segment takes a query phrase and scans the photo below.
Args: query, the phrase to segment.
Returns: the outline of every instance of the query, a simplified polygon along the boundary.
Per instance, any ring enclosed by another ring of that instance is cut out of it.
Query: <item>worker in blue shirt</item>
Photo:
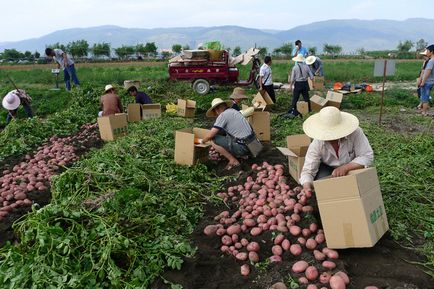
[[[302,43],[300,40],[296,40],[298,41],[295,41],[295,48],[293,49],[292,56],[295,57],[299,54],[301,54],[305,59],[308,55],[308,51],[304,46],[303,48]]]

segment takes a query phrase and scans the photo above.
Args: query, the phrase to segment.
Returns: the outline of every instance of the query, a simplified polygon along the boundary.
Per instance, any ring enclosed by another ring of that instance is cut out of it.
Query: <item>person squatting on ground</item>
[[[152,101],[150,97],[144,92],[138,91],[137,87],[136,86],[132,86],[127,89],[127,90],[130,95],[135,97],[135,99],[136,103],[141,104],[152,104]]]
[[[110,84],[109,84],[105,86],[104,95],[101,96],[100,102],[100,106],[101,110],[98,115],[99,117],[112,115],[118,113],[122,113],[123,109],[120,98],[119,97],[116,93],[116,89]]]
[[[300,183],[305,191],[313,191],[313,181],[327,176],[338,177],[347,175],[349,171],[369,167],[373,164],[374,156],[373,151],[367,138],[359,126],[359,121],[357,117],[349,113],[339,111],[336,107],[324,107],[320,112],[309,117],[303,124],[303,129],[306,135],[313,139],[312,143],[309,146],[300,178]]]
[[[206,114],[207,117],[218,117],[210,131],[201,142],[205,143],[211,141],[212,146],[216,151],[227,159],[228,163],[225,169],[230,170],[241,165],[237,158],[246,159],[250,153],[246,143],[252,137],[257,138],[246,118],[238,111],[231,108],[232,104],[232,100],[224,101],[219,98],[215,98],[212,102],[211,107]],[[219,134],[220,130],[225,131],[226,135]]]
[[[289,117],[291,118],[297,116],[301,114],[297,111],[297,103],[301,94],[303,97],[304,101],[308,103],[309,112],[311,111],[311,107],[309,97],[309,90],[308,77],[314,82],[314,77],[310,69],[304,61],[304,57],[300,54],[295,57],[292,60],[296,62],[292,70],[290,80],[290,87],[293,87],[293,96],[291,106],[287,114],[283,115],[285,117]]]
[[[431,89],[434,85],[434,44],[427,47],[425,53],[428,58],[428,61],[423,72],[419,85],[420,91],[421,108],[422,112],[421,112],[423,116],[428,116],[429,105],[430,99],[430,93]]]
[[[45,48],[45,54],[48,56],[53,57],[53,59],[57,62],[58,66],[58,68],[62,69],[64,73],[64,80],[66,89],[69,91],[71,90],[71,78],[74,83],[75,87],[80,85],[80,83],[77,77],[73,59],[70,57],[68,57],[67,53],[60,49]]]
[[[30,105],[32,98],[27,94],[25,90],[19,89],[15,89],[6,94],[6,95],[3,99],[2,104],[4,108],[8,110],[8,113],[6,119],[6,123],[9,124],[11,120],[17,118],[18,107],[22,104],[25,112],[28,118],[32,118],[33,116],[32,111]]]
[[[272,70],[271,68],[272,60],[270,56],[266,56],[264,59],[264,64],[261,66],[259,74],[259,89],[261,90],[265,90],[268,94],[274,103],[276,103],[275,93],[273,84],[272,75]]]
[[[235,87],[230,97],[229,97],[232,102],[232,104],[231,108],[236,110],[239,111],[241,110],[240,105],[243,99],[248,99],[248,98],[245,93],[245,91],[243,88],[239,87]]]

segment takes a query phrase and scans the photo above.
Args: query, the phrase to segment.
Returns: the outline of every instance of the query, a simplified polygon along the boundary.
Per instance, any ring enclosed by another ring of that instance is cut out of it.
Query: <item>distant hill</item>
[[[295,27],[291,29],[283,31],[268,29],[257,29],[234,26],[200,27],[144,29],[140,28],[124,28],[116,26],[104,26],[84,28],[74,28],[57,31],[41,37],[14,42],[6,42],[0,43],[0,51],[9,48],[14,48],[20,51],[38,51],[42,53],[46,45],[59,42],[65,44],[72,41],[84,39],[91,45],[95,43],[106,42],[111,43],[112,49],[124,45],[134,45],[140,43],[155,42],[158,48],[165,49],[170,48],[174,44],[187,44],[191,47],[195,47],[199,44],[208,41],[218,40],[227,47],[239,46],[244,50],[255,45],[268,48],[270,51],[285,42],[293,42],[300,38],[306,47],[315,46],[320,51],[325,43],[341,45],[346,52],[354,51],[362,47],[366,50],[379,50],[396,48],[399,41],[408,40],[416,41],[422,38],[431,43],[434,42],[434,30],[428,28],[434,26],[434,19],[423,19],[415,18],[402,21],[386,20],[328,20]]]

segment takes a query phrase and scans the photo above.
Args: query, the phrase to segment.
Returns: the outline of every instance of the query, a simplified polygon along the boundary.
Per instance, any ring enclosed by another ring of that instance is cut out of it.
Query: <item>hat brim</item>
[[[311,65],[316,61],[316,57],[314,56],[312,57],[307,57],[305,61],[305,62],[307,65]]]
[[[341,112],[342,121],[337,125],[333,127],[328,127],[324,125],[320,118],[320,114],[318,113],[309,117],[303,124],[303,130],[308,137],[319,140],[326,141],[336,140],[347,136],[354,132],[359,126],[359,121],[357,117],[349,113]]]
[[[21,102],[19,97],[17,95],[15,98],[13,103],[10,103],[6,101],[7,96],[8,98],[9,93],[3,98],[2,103],[2,105],[5,109],[10,110],[14,110],[18,108]]]
[[[216,107],[224,103],[226,103],[226,104],[228,108],[232,107],[232,102],[231,100],[227,100],[220,103],[218,103],[213,106],[209,109],[208,109],[206,113],[206,117],[210,118],[214,118],[218,116],[217,115],[214,110]]]
[[[235,93],[236,94],[233,94],[229,97],[232,99],[248,99],[248,98],[247,96],[243,94],[239,94]]]
[[[305,60],[305,58],[304,57],[300,57],[296,56],[297,57],[293,57],[292,60],[296,62],[304,62]]]

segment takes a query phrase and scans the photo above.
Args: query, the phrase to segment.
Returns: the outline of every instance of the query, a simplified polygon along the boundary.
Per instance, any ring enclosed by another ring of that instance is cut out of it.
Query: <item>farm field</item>
[[[167,81],[167,63],[112,63],[107,64],[77,64],[77,73],[82,85],[71,92],[50,90],[54,85],[54,79],[50,72],[51,66],[0,66],[0,92],[4,95],[12,88],[4,74],[8,73],[20,88],[26,89],[34,99],[33,108],[37,117],[27,121],[20,112],[21,119],[5,126],[6,111],[2,110],[0,116],[0,163],[2,174],[0,181],[4,183],[8,174],[18,186],[23,180],[18,170],[30,170],[42,161],[41,186],[27,191],[27,196],[6,215],[0,215],[0,284],[5,288],[256,288],[268,288],[279,280],[291,288],[307,288],[298,282],[299,275],[290,271],[294,262],[302,259],[321,269],[321,265],[306,251],[295,257],[286,252],[281,263],[270,263],[265,260],[271,255],[271,244],[276,234],[268,231],[254,238],[263,248],[259,254],[260,262],[250,268],[249,276],[240,276],[240,266],[246,263],[220,252],[220,237],[203,235],[203,230],[221,212],[227,210],[232,214],[237,209],[234,202],[222,200],[218,194],[233,186],[244,185],[249,176],[256,177],[251,165],[267,162],[273,165],[283,165],[288,187],[295,188],[296,184],[288,175],[287,160],[275,147],[286,145],[286,136],[302,132],[302,119],[284,120],[277,116],[288,109],[291,93],[278,91],[276,104],[272,109],[271,140],[263,154],[243,163],[241,174],[228,174],[223,170],[225,163],[212,161],[189,168],[174,164],[174,131],[186,127],[211,127],[212,120],[205,118],[205,112],[214,97],[226,98],[234,87],[218,87],[205,97],[194,94],[189,83]],[[382,126],[378,125],[380,92],[346,95],[341,108],[357,116],[373,148],[390,230],[374,248],[338,250],[337,269],[348,273],[350,283],[347,288],[359,289],[369,285],[385,288],[434,289],[434,196],[432,192],[434,156],[434,132],[432,119],[418,115],[415,106],[419,103],[414,91],[397,85],[385,92],[385,112]],[[198,108],[195,119],[186,119],[164,113],[161,119],[129,124],[127,137],[104,144],[98,137],[96,123],[100,95],[105,84],[111,83],[117,86],[124,105],[134,101],[121,87],[126,79],[141,80],[144,91],[163,106],[180,98],[196,99]],[[329,88],[334,81],[362,83],[372,83],[381,80],[372,76],[373,61],[325,60],[326,84]],[[421,65],[420,61],[397,61],[397,75],[387,80],[395,84],[414,82]],[[272,66],[274,82],[286,82],[290,63],[277,60]],[[59,161],[57,156],[44,156],[44,150],[54,148],[69,158]],[[249,66],[241,68],[242,79],[247,77]],[[308,203],[316,208],[314,197]],[[248,95],[257,93],[251,86]]]

